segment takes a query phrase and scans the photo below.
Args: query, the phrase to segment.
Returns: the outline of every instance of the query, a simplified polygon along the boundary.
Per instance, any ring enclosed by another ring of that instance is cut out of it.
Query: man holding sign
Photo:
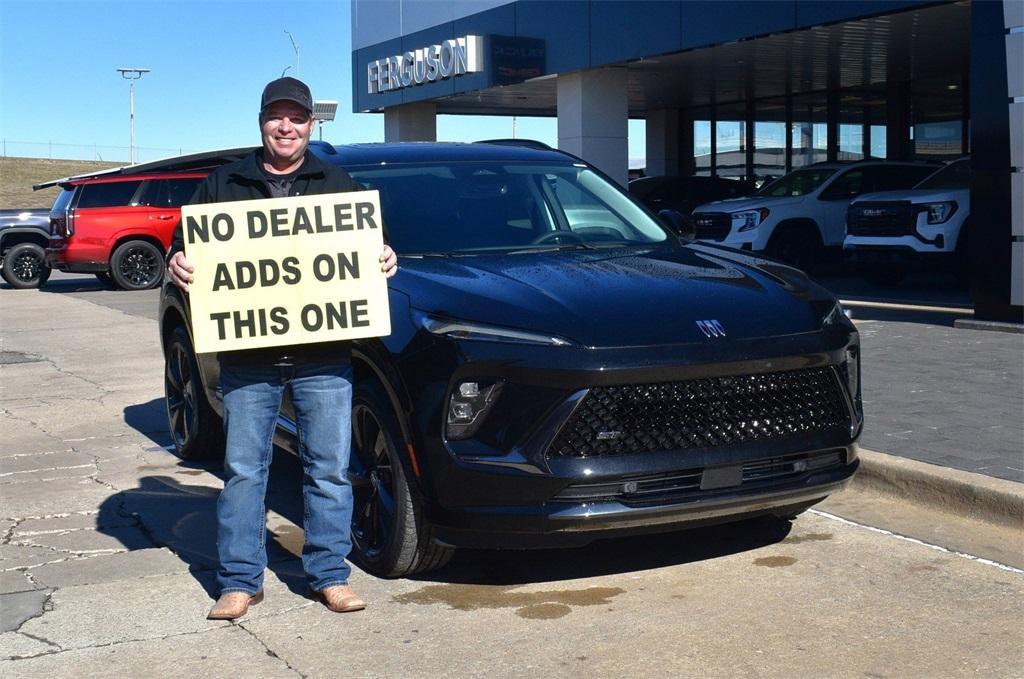
[[[335,195],[363,190],[342,169],[322,163],[307,150],[313,127],[311,92],[302,81],[283,77],[265,86],[259,116],[263,147],[241,160],[218,169],[201,185],[178,225],[167,266],[171,282],[189,293],[197,351],[218,351],[226,437],[225,484],[217,503],[220,598],[207,616],[211,619],[236,619],[261,600],[265,566],[265,496],[278,412],[286,389],[291,389],[304,471],[305,539],[301,557],[313,594],[334,612],[361,610],[366,604],[348,587],[352,494],[347,472],[351,442],[352,373],[348,338],[388,334],[386,279],[397,273],[397,256],[387,244],[372,268],[364,257],[371,246],[379,253],[383,228],[375,192]]]

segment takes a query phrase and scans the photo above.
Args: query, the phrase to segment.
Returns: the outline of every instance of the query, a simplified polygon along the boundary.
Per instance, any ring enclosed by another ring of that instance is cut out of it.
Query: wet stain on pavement
[[[755,565],[763,566],[772,568],[789,566],[797,562],[797,559],[789,556],[773,556],[771,557],[767,557],[759,558],[754,561]]]
[[[531,619],[550,619],[559,618],[569,614],[573,607],[609,604],[612,597],[625,593],[622,588],[594,587],[581,590],[561,590],[538,592],[516,592],[514,586],[480,585],[429,585],[418,590],[392,597],[397,603],[430,604],[445,604],[454,609],[465,611],[484,609],[515,608],[518,616]]]
[[[552,619],[564,617],[572,611],[571,607],[564,604],[556,603],[542,603],[521,608],[516,611],[516,614],[523,618],[532,619]]]
[[[833,534],[827,533],[809,533],[801,535],[787,537],[782,542],[789,544],[799,544],[805,542],[827,541],[833,539]]]
[[[179,470],[174,473],[178,474],[196,476],[203,474],[205,470],[201,470],[195,469],[197,470]]]

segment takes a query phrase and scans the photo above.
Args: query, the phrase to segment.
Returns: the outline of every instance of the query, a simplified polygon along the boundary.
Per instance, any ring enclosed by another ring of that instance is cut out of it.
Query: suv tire
[[[163,255],[158,247],[147,241],[141,240],[131,240],[122,244],[115,249],[110,261],[110,273],[117,286],[127,290],[145,290],[156,286],[162,281],[164,268]]]
[[[165,402],[169,429],[176,453],[183,459],[196,460],[223,457],[224,451],[223,423],[207,402],[188,332],[184,326],[176,326],[167,345],[165,360]]]
[[[353,485],[352,539],[354,559],[367,571],[379,577],[394,578],[439,568],[446,564],[454,553],[455,549],[433,543],[431,529],[423,514],[398,453],[398,443],[403,440],[393,409],[377,383],[363,383],[354,390],[352,415],[353,441],[349,472]]]
[[[45,283],[50,274],[50,269],[45,262],[45,252],[42,247],[34,243],[27,242],[17,244],[9,248],[3,255],[3,265],[2,276],[6,282],[16,289],[27,289],[40,287]]]

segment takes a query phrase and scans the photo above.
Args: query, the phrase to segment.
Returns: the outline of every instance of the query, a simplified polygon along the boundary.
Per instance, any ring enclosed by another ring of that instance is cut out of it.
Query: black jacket
[[[218,168],[202,182],[189,202],[190,205],[271,198],[264,173],[261,169],[262,149],[257,149],[242,159]],[[364,190],[362,186],[353,180],[342,168],[323,163],[307,149],[304,162],[289,191],[289,196],[311,195]],[[184,249],[182,222],[178,220],[168,257]]]
[[[189,203],[193,205],[268,198],[272,197],[264,174],[260,166],[262,162],[262,149],[257,149],[243,159],[218,168],[201,183]],[[351,352],[348,341],[318,343],[223,352],[218,355],[221,362],[239,366],[255,365],[294,364],[315,361],[348,360]],[[324,163],[307,150],[304,163],[295,178],[288,196],[312,195],[363,190],[362,186],[356,182],[342,168]],[[168,258],[184,248],[182,220],[178,220]]]

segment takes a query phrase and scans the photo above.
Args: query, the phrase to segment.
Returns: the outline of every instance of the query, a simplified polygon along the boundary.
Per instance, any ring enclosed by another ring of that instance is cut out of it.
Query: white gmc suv
[[[854,163],[819,163],[796,170],[763,187],[752,196],[709,203],[695,209],[692,216],[697,239],[714,241],[744,250],[768,254],[806,270],[816,270],[828,253],[838,259],[844,242],[847,208],[852,200],[864,193],[909,188],[933,172],[938,166],[934,164],[874,161],[863,161]]]
[[[942,168],[909,190],[866,194],[851,203],[848,213],[844,252],[859,273],[869,281],[880,284],[892,284],[899,281],[914,265],[962,273],[965,265],[966,225],[970,214],[970,158],[962,158]]]

